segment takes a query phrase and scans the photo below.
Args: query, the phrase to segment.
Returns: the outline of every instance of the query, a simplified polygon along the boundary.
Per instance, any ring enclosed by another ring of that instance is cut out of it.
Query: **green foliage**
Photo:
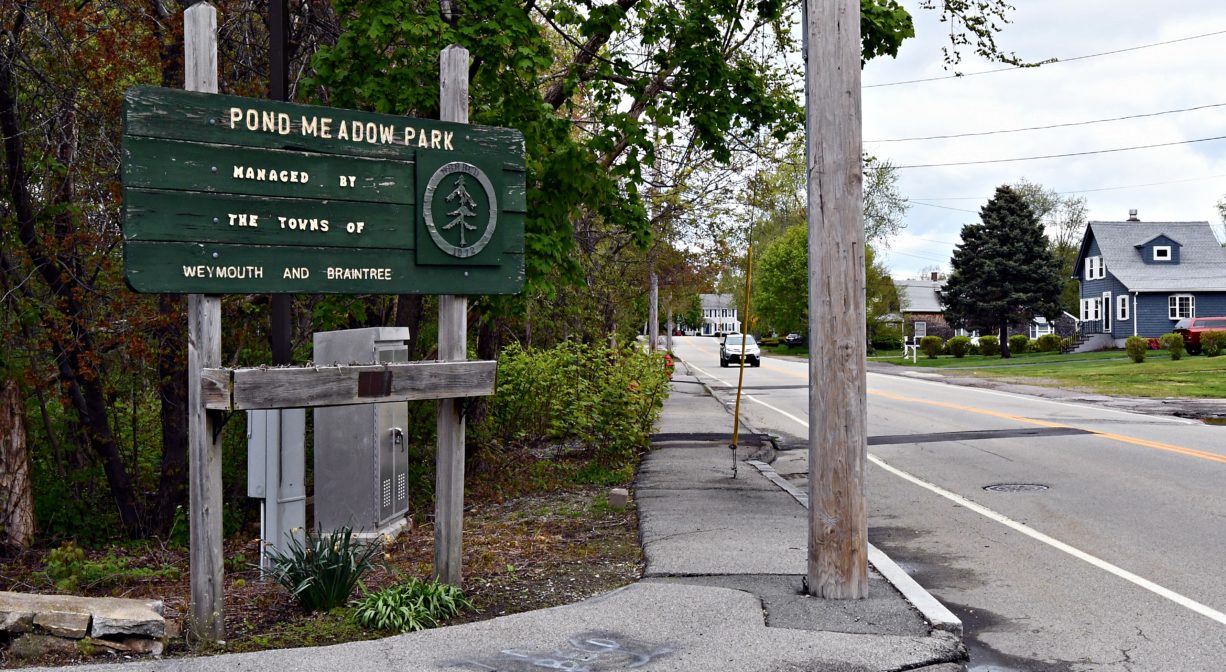
[[[992,335],[986,335],[979,338],[979,343],[980,353],[984,356],[996,356],[1000,354],[999,341],[999,337]]]
[[[459,588],[433,580],[424,582],[413,576],[408,580],[366,595],[353,605],[352,618],[355,623],[365,628],[387,632],[403,633],[435,627],[440,623],[465,611],[472,611],[476,609]]]
[[[590,462],[578,470],[575,476],[576,483],[583,485],[591,485],[609,487],[626,485],[632,482],[634,475],[634,463],[627,463],[617,467],[612,467],[596,462]]]
[[[132,566],[132,558],[119,556],[112,550],[104,557],[97,559],[87,559],[85,552],[72,541],[66,541],[60,547],[49,551],[43,571],[44,576],[55,585],[57,590],[68,593],[75,592],[84,587],[124,586],[145,581],[160,580],[177,580],[181,574],[179,568],[168,565],[152,567]]]
[[[922,337],[919,346],[920,350],[929,358],[936,358],[942,352],[944,345],[943,338],[933,335]]]
[[[877,327],[870,340],[870,345],[876,350],[899,350],[903,348],[904,340],[900,330],[895,327],[882,325]]]
[[[1049,353],[1050,352],[1059,352],[1062,348],[1063,340],[1059,335],[1052,333],[1041,335],[1035,342],[1035,349],[1039,352]]]
[[[649,435],[667,394],[668,380],[662,353],[650,354],[631,347],[611,349],[604,345],[591,345],[567,341],[549,349],[528,349],[514,343],[503,350],[499,361],[498,384],[487,418],[480,431],[503,443],[569,442],[577,441],[610,463],[615,463],[649,446]]]
[[[780,333],[807,331],[808,319],[808,229],[806,225],[797,225],[787,229],[755,256],[753,290],[753,308],[766,324]]]
[[[1030,338],[1024,334],[1014,334],[1009,337],[1008,342],[1010,351],[1015,354],[1023,354],[1027,352],[1030,345]]]
[[[969,353],[971,346],[971,339],[966,336],[956,336],[951,338],[946,342],[945,346],[948,352],[956,358],[963,358]]]
[[[1125,344],[1125,348],[1128,355],[1134,363],[1141,363],[1145,360],[1148,350],[1148,339],[1137,336],[1127,337]]]
[[[1201,349],[1204,354],[1209,357],[1215,357],[1222,353],[1226,346],[1226,332],[1218,332],[1211,331],[1201,333],[1200,340]]]
[[[327,611],[344,605],[363,574],[374,566],[376,557],[382,547],[379,540],[363,541],[354,538],[352,528],[344,527],[325,535],[320,530],[306,532],[304,543],[297,535],[292,535],[288,551],[284,552],[271,547],[267,551],[272,564],[270,574],[279,583],[290,591],[307,612]]]
[[[1063,285],[1058,262],[1048,249],[1044,231],[1030,205],[1012,187],[997,187],[995,195],[980,211],[980,223],[965,225],[961,231],[962,243],[955,250],[951,260],[952,272],[941,295],[946,319],[953,326],[971,324],[992,326],[1018,322],[1028,322],[1032,315],[1041,315],[1053,319],[1061,310],[1061,289]]]
[[[1180,360],[1185,351],[1184,339],[1182,335],[1177,333],[1168,333],[1161,336],[1159,340],[1162,346],[1170,352],[1170,356],[1172,360]]]

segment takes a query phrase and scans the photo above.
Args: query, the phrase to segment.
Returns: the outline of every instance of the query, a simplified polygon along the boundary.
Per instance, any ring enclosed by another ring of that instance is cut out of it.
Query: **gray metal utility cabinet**
[[[314,502],[315,520],[325,533],[347,526],[367,537],[393,531],[404,525],[408,507],[408,477],[405,429],[407,422],[407,402],[385,402],[314,408]],[[406,361],[409,329],[401,327],[375,327],[314,333],[314,360],[317,366],[381,364]]]

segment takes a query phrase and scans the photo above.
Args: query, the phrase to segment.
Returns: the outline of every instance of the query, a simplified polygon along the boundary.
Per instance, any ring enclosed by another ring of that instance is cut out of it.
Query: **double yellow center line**
[[[1078,429],[1101,437],[1135,445],[1221,463],[1226,463],[1226,456],[1214,453],[1102,431],[1053,422],[1035,419],[1017,415],[959,404],[912,397],[882,391],[870,390],[868,394],[899,401],[910,402],[962,411],[1010,420],[1021,423],[1052,428],[1063,428]]]

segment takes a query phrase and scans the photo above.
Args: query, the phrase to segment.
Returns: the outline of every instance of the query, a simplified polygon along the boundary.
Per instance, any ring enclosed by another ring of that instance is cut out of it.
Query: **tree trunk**
[[[1000,337],[999,335],[1001,358],[1011,358],[1011,356],[1008,345],[1008,321],[1006,320],[1000,323],[999,331]]]
[[[159,327],[158,389],[159,394],[163,452],[158,489],[148,507],[148,526],[151,533],[164,535],[169,532],[174,520],[175,509],[187,501],[188,455],[186,345],[184,300],[181,296],[164,294],[158,297]]]
[[[15,554],[27,548],[32,541],[35,530],[35,523],[30,472],[30,459],[18,386],[10,379],[0,389],[0,553]]]
[[[410,331],[410,338],[408,344],[407,357],[408,361],[415,361],[418,356],[418,349],[416,344],[420,341],[421,336],[420,332],[424,310],[424,300],[422,295],[398,295],[395,313],[395,326],[402,327],[408,327]]]

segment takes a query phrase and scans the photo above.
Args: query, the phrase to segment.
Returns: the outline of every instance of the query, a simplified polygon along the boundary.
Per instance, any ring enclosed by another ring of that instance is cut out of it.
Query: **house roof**
[[[700,303],[703,310],[712,309],[735,309],[733,302],[733,296],[730,294],[705,294],[700,294]]]
[[[1074,270],[1074,277],[1080,277],[1091,238],[1097,242],[1108,271],[1130,291],[1226,291],[1226,249],[1222,248],[1207,221],[1191,222],[1094,222],[1087,223],[1087,228]],[[1180,241],[1179,262],[1170,264],[1145,264],[1136,248],[1162,235]]]
[[[942,313],[943,309],[940,303],[938,291],[944,286],[944,281],[918,280],[895,280],[894,284],[902,301],[902,313]]]

